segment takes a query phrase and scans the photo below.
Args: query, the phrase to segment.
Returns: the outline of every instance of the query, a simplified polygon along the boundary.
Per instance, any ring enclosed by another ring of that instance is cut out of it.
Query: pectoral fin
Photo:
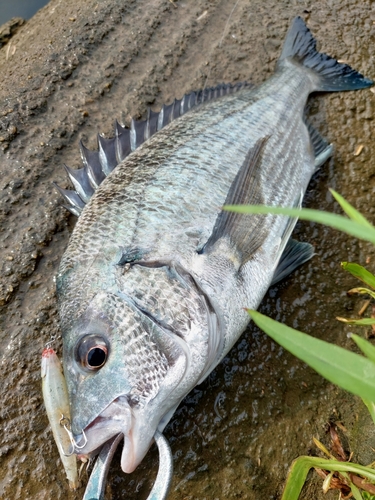
[[[261,230],[266,215],[257,214],[247,215],[223,210],[219,213],[212,233],[206,244],[200,253],[209,253],[214,251],[223,239],[229,240],[236,248],[240,254],[240,260],[242,264],[248,260],[261,245],[265,236],[265,232]],[[227,197],[225,201],[225,205],[247,204],[259,205],[264,203],[261,187],[260,176],[260,171],[262,163],[262,152],[269,137],[258,140],[255,144],[248,152],[243,163],[238,172],[229,190]]]

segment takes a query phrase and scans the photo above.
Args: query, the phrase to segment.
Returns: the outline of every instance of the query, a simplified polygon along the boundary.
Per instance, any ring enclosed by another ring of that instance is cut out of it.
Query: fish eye
[[[81,339],[77,347],[76,352],[76,359],[84,368],[95,371],[103,367],[106,362],[108,354],[108,348],[107,343],[103,337],[96,335],[87,335]]]
[[[87,366],[94,369],[95,368],[99,368],[104,365],[107,355],[107,351],[106,347],[101,346],[97,346],[90,349],[87,355]]]

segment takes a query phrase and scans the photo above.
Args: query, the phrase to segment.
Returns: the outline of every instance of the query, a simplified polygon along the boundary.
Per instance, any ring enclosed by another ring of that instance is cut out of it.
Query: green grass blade
[[[343,269],[351,274],[375,290],[375,276],[370,272],[362,266],[356,263],[342,262],[341,265]]]
[[[282,324],[265,316],[258,312],[248,310],[254,322],[274,340],[286,349],[309,365],[328,380],[366,400],[375,401],[375,365],[369,360],[357,354],[340,347],[310,336],[306,334]]]
[[[371,242],[375,245],[375,228],[371,227],[366,227],[359,223],[339,215],[312,209],[306,209],[275,207],[262,206],[236,205],[227,205],[222,208],[225,210],[246,214],[268,214],[285,215],[299,218],[303,220],[308,220],[323,224],[341,231],[345,233],[363,240]]]
[[[375,404],[374,402],[363,399],[363,402],[366,406],[369,412],[374,423],[375,423]]]
[[[365,477],[372,482],[375,482],[375,470],[370,468],[348,462],[343,462],[306,456],[301,456],[293,462],[289,472],[283,494],[281,500],[297,500],[300,494],[308,473],[312,467],[319,468],[325,470],[341,472],[351,472],[359,475]]]
[[[349,476],[347,476],[348,483],[352,494],[355,499],[356,500],[364,500],[363,496],[362,496],[360,491],[350,480]]]
[[[314,466],[309,459],[314,457],[301,456],[294,460],[289,471],[286,481],[283,493],[281,500],[298,500],[300,494],[304,485],[308,473],[310,469]]]
[[[375,324],[375,318],[364,318],[357,320],[359,319],[350,319],[338,317],[336,319],[344,323],[349,324],[360,326],[367,326]]]
[[[351,334],[351,337],[358,347],[368,359],[370,359],[374,364],[375,362],[375,346],[373,346],[370,342],[355,334]]]
[[[365,294],[370,295],[374,300],[375,298],[375,291],[372,291],[367,288],[359,287],[351,289],[347,293],[350,295],[356,293],[361,294]]]
[[[332,189],[329,189],[332,195],[339,204],[345,213],[353,220],[366,227],[373,228],[375,227],[359,212],[348,202],[339,194]]]

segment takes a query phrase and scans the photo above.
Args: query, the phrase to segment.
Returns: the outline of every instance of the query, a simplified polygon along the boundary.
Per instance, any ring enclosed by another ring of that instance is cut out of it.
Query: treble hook
[[[77,450],[83,449],[86,445],[88,440],[84,431],[83,429],[82,432],[84,440],[84,441],[83,445],[79,445],[75,440],[73,434],[69,428],[68,429],[68,424],[70,428],[70,420],[62,414],[62,416],[60,420],[60,424],[65,430],[68,434],[70,441],[72,445],[72,451],[68,454],[66,454],[63,449],[62,451],[65,456],[69,456],[73,454]]]
[[[49,349],[51,345],[55,342],[56,338],[56,335],[52,336],[50,340],[47,343],[46,341],[45,348],[48,349]]]

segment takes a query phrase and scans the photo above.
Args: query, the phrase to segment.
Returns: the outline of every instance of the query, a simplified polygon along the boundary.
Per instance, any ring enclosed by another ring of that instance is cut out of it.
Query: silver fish
[[[359,89],[371,86],[372,82],[346,65],[316,51],[315,40],[301,18],[296,18],[289,31],[274,75],[260,86],[221,86],[198,94],[192,93],[166,107],[159,113],[150,112],[146,122],[133,122],[129,132],[117,124],[115,139],[99,138],[99,152],[91,152],[80,146],[85,166],[82,170],[67,169],[76,191],[61,190],[71,211],[80,215],[59,268],[57,286],[64,352],[64,369],[71,406],[71,426],[78,453],[98,452],[105,443],[118,434],[125,435],[121,463],[123,471],[131,473],[144,457],[156,432],[162,432],[180,402],[192,388],[204,380],[228,352],[247,326],[249,319],[243,307],[257,308],[269,286],[312,256],[312,246],[291,241],[290,235],[296,221],[283,216],[263,215],[247,216],[221,211],[223,204],[261,204],[290,207],[300,205],[312,174],[332,154],[332,147],[305,121],[304,110],[308,95],[314,91],[335,91]]]

